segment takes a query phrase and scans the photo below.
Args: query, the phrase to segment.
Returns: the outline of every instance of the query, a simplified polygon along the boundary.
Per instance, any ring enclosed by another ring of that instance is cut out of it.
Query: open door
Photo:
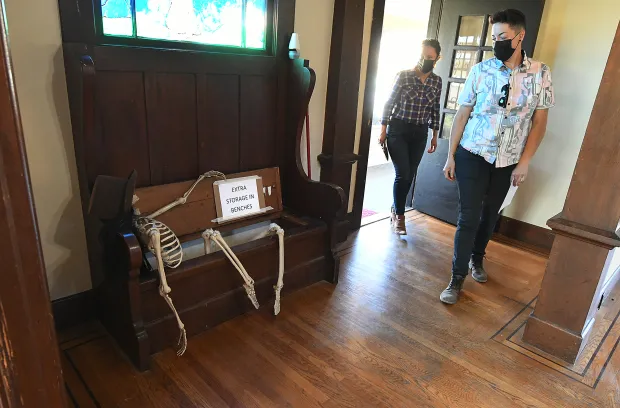
[[[494,12],[509,8],[517,9],[525,13],[527,24],[526,34],[523,44],[524,49],[528,56],[532,56],[540,24],[545,0],[444,0],[440,17],[438,38],[442,47],[442,59],[438,64],[435,72],[443,78],[443,84],[441,109],[442,117],[438,145],[436,153],[424,156],[417,172],[414,197],[414,208],[422,212],[452,224],[457,224],[458,194],[456,183],[447,181],[443,175],[443,169],[449,149],[449,139],[452,122],[457,110],[457,99],[470,70],[476,63],[493,57],[491,36],[492,32],[488,19]]]

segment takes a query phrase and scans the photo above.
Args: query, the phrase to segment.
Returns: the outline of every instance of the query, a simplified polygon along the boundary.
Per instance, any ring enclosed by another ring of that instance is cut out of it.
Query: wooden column
[[[0,192],[2,196],[0,203],[0,254],[2,282],[0,288],[0,407],[6,408],[29,407],[66,407],[65,389],[61,371],[58,347],[53,322],[47,283],[38,233],[21,124],[8,46],[8,39],[3,0],[0,0]]]
[[[329,69],[324,131],[322,152],[318,158],[321,165],[321,181],[330,182],[342,187],[348,200],[351,181],[352,166],[360,157],[354,153],[355,137],[359,91],[365,7],[365,0],[335,0]]]
[[[535,310],[529,318],[526,325],[523,340],[532,345],[570,363],[574,362],[582,348],[586,343],[598,302],[601,276],[607,258],[611,249],[620,246],[620,240],[617,229],[620,218],[620,110],[620,25],[613,44],[577,162],[563,211],[548,221],[556,236]]]

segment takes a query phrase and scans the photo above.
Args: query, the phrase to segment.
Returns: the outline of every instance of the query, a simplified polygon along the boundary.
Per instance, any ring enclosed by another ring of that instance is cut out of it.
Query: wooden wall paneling
[[[276,155],[277,151],[276,138],[276,111],[277,101],[276,80],[275,76],[245,75],[241,77],[240,102],[240,169],[243,171],[270,167],[277,164]]]
[[[52,317],[47,281],[37,224],[22,127],[11,62],[7,24],[5,18],[4,1],[0,0],[0,191],[2,198],[0,202],[0,257],[2,261],[2,282],[0,288],[0,405],[4,408],[33,407],[64,407],[67,403],[54,324]]]
[[[84,43],[93,44],[95,41],[95,34],[94,29],[95,25],[92,0],[58,0],[60,21],[61,23],[61,31],[63,43]]]
[[[352,164],[359,158],[354,152],[355,137],[359,91],[360,73],[365,7],[365,0],[335,0],[332,37],[331,45],[323,143],[323,148],[319,160],[321,164],[321,180],[339,185],[344,190],[347,197],[350,189]]]
[[[59,331],[83,324],[95,318],[96,317],[95,306],[95,298],[93,289],[82,292],[52,301],[52,311],[55,323],[55,328]]]
[[[240,80],[238,75],[223,75],[199,74],[197,78],[198,132],[199,162],[199,169],[200,173],[212,170],[220,171],[226,174],[240,172],[240,153],[239,99]]]
[[[562,213],[549,220],[548,224],[556,234],[536,308],[527,322],[523,336],[524,341],[570,363],[575,361],[588,339],[588,315],[594,302],[599,302],[598,286],[610,250],[620,246],[620,231],[616,231],[620,217],[620,190],[618,182],[620,178],[620,145],[618,141],[620,93],[620,28],[619,24],[595,102]]]
[[[128,72],[98,71],[96,75],[97,131],[92,134],[97,140],[85,140],[88,147],[86,164],[89,170],[89,185],[92,186],[97,176],[101,174],[119,177],[126,177],[135,169],[138,175],[137,186],[150,185],[150,167],[145,98],[144,76],[142,72]]]
[[[215,74],[262,75],[273,74],[276,66],[276,58],[272,56],[233,55],[183,50],[157,49],[142,47],[127,47],[102,45],[93,47],[98,70],[133,71],[147,71],[154,70],[167,73],[206,73]]]
[[[196,77],[192,74],[160,73],[146,72],[145,83],[150,155],[151,185],[163,184],[191,179],[197,176],[198,172],[197,102],[196,93]]]
[[[516,246],[529,251],[536,252],[548,257],[554,242],[554,234],[552,230],[527,223],[519,220],[504,216],[500,216],[498,221],[493,239],[497,241],[505,243],[512,246]]]

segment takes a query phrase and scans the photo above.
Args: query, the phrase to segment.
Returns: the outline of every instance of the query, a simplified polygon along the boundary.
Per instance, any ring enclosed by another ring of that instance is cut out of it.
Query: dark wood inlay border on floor
[[[520,336],[528,316],[534,309],[533,304],[538,298],[534,298],[530,303],[506,323],[491,339],[558,372],[591,388],[595,389],[603,375],[620,342],[620,328],[617,324],[620,314],[620,309],[617,302],[610,306],[617,310],[613,319],[603,334],[594,351],[590,356],[584,355],[573,365],[563,362],[535,348],[520,341]],[[591,372],[594,361],[604,361],[597,372]],[[600,352],[603,347],[608,348],[611,343],[613,346],[607,355]],[[609,296],[610,301],[615,303],[615,296]],[[582,370],[577,369],[585,364]],[[620,293],[620,287],[615,291]],[[605,325],[604,321],[600,324]]]

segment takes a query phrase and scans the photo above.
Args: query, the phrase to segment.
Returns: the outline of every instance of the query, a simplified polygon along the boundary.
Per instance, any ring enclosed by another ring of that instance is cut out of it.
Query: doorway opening
[[[413,68],[418,61],[421,43],[427,36],[432,0],[385,0],[385,7],[377,73],[374,79],[376,84],[374,101],[370,148],[368,154],[368,165],[362,211],[362,226],[389,217],[393,198],[392,191],[395,174],[391,160],[386,160],[382,149],[377,142],[381,131],[381,119],[384,106],[390,94],[394,78],[399,71]],[[408,200],[408,210],[411,205],[411,191]]]

